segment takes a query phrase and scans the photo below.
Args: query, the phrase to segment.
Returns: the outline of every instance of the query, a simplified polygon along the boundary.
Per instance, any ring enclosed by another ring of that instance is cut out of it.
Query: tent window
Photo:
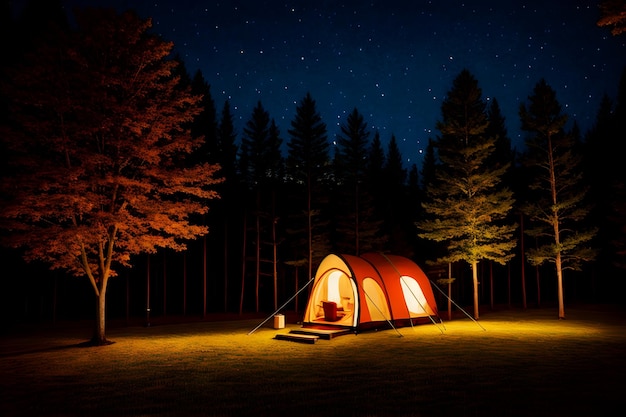
[[[389,320],[391,317],[386,297],[380,285],[372,278],[365,278],[363,281],[363,290],[365,294],[365,301],[372,321],[378,321]]]
[[[427,302],[425,297],[419,285],[415,279],[411,277],[407,276],[401,276],[401,285],[405,301],[408,309],[410,313],[423,314],[425,313],[425,307],[427,306]]]

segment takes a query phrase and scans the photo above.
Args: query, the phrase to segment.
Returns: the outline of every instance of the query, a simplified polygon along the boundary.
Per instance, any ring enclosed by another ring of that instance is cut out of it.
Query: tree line
[[[534,302],[540,304],[547,287],[550,301],[558,301],[560,318],[565,318],[565,293],[575,300],[610,300],[624,284],[617,278],[625,265],[625,174],[613,145],[626,134],[626,70],[614,100],[604,96],[594,126],[583,134],[562,110],[555,92],[545,80],[539,80],[519,112],[526,145],[522,152],[513,149],[497,99],[485,101],[477,79],[466,69],[458,75],[443,102],[437,136],[430,139],[422,167],[405,167],[394,135],[385,144],[355,106],[338,132],[329,132],[320,115],[312,91],[298,101],[288,131],[283,133],[259,100],[241,132],[236,132],[228,100],[218,113],[209,85],[200,71],[190,76],[180,58],[171,56],[173,45],[150,33],[150,22],[129,11],[121,14],[108,10],[77,10],[75,29],[54,10],[54,2],[46,2],[45,20],[27,12],[6,28],[23,28],[20,44],[6,45],[13,59],[3,66],[2,99],[2,241],[8,254],[53,266],[57,275],[86,277],[92,289],[68,290],[64,302],[77,304],[96,295],[99,327],[93,342],[104,343],[108,283],[125,279],[125,287],[116,284],[107,308],[119,314],[187,314],[218,312],[272,311],[311,279],[320,260],[330,252],[357,254],[373,251],[396,253],[413,259],[456,298],[474,305],[474,316],[478,319],[481,301],[527,304],[528,277],[534,273]],[[1,284],[11,291],[32,291],[31,282],[43,287],[51,275],[35,265],[11,261],[15,271]],[[7,300],[12,313],[32,309]],[[289,307],[301,310],[306,293]]]

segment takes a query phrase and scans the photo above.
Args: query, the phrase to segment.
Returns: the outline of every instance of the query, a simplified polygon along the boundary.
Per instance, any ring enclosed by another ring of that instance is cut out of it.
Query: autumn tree
[[[565,319],[563,284],[563,270],[579,270],[582,263],[595,259],[596,251],[589,247],[589,243],[596,233],[595,229],[583,230],[579,223],[589,214],[590,208],[585,202],[586,188],[582,182],[580,148],[575,142],[573,135],[565,132],[564,127],[567,121],[567,116],[561,112],[561,107],[557,100],[555,91],[542,79],[535,85],[532,96],[528,97],[528,104],[522,103],[519,112],[523,130],[529,133],[525,141],[527,149],[523,157],[524,164],[530,169],[529,188],[533,193],[523,209],[533,224],[527,230],[528,235],[542,239],[538,248],[527,249],[526,255],[533,265],[554,264],[556,271],[559,311],[558,318]]]
[[[201,138],[193,139],[188,130],[191,120],[199,112],[198,97],[191,95],[188,89],[178,88],[178,78],[172,76],[176,63],[168,59],[173,45],[148,32],[152,24],[129,11],[118,16],[113,10],[88,9],[76,13],[76,30],[52,33],[20,65],[9,69],[3,89],[10,102],[10,122],[0,137],[11,154],[12,171],[2,184],[2,209],[3,243],[24,249],[24,259],[45,261],[54,269],[66,270],[90,281],[97,303],[96,325],[92,343],[105,345],[105,312],[107,285],[122,267],[131,267],[131,255],[155,252],[158,248],[185,249],[187,241],[207,233],[207,227],[190,223],[190,214],[207,212],[206,200],[217,196],[211,188],[217,166],[206,164],[184,167],[179,166],[180,159],[201,144]]]
[[[626,32],[626,2],[623,0],[606,0],[599,3],[599,5],[601,16],[597,22],[598,27],[610,27],[612,35],[616,36]]]
[[[468,70],[463,70],[453,82],[453,86],[442,105],[442,120],[436,124],[441,133],[436,143],[440,165],[436,166],[436,182],[426,185],[427,196],[423,206],[428,216],[417,224],[422,238],[446,243],[447,254],[438,263],[465,261],[472,266],[474,317],[479,318],[478,301],[478,263],[482,260],[491,260],[505,265],[512,257],[512,250],[516,244],[513,236],[515,225],[503,223],[513,204],[512,192],[501,185],[501,178],[508,166],[490,166],[487,162],[495,147],[495,139],[486,135],[488,121],[485,104],[477,81]]]

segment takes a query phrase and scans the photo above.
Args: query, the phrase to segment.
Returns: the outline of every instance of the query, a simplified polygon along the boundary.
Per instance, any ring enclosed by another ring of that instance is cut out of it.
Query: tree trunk
[[[525,264],[524,241],[524,233],[523,214],[520,214],[520,244],[521,266],[521,273],[522,295],[523,309],[525,310],[527,307],[526,282],[525,279]]]
[[[479,306],[478,299],[479,301],[478,290],[478,261],[472,262],[473,284],[473,293],[474,313],[474,317],[477,321],[479,318]]]
[[[558,292],[559,314],[559,319],[565,319],[564,299],[563,286],[563,276],[561,260],[561,253],[557,251],[556,258],[557,281],[558,287]]]
[[[452,293],[451,295],[452,287],[452,263],[449,263],[448,272],[448,295],[447,300],[448,320],[451,321],[452,319]]]
[[[147,257],[147,261],[146,282],[146,326],[149,327],[150,325],[150,256],[148,253]]]
[[[107,288],[108,278],[104,278],[99,288],[99,292],[96,296],[96,322],[94,334],[91,343],[96,346],[105,345],[109,343],[106,338],[105,330],[106,328],[106,317],[105,313],[106,301],[106,292]]]
[[[167,317],[167,259],[167,255],[165,250],[163,253],[163,317]]]
[[[247,233],[247,213],[244,212],[243,225],[242,256],[242,269],[241,284],[241,288],[239,308],[239,315],[243,314],[243,308],[245,289],[246,264],[247,262],[246,255]]]
[[[202,288],[203,306],[203,310],[202,317],[206,319],[207,309],[207,252],[207,239],[205,234],[203,237],[203,284]]]
[[[307,179],[307,217],[308,225],[307,223],[308,235],[308,271],[307,280],[312,277],[313,259],[312,236],[312,212],[311,203],[312,205],[311,196],[312,191],[311,188],[311,184],[310,173]]]
[[[228,312],[228,243],[229,245],[228,238],[228,218],[226,218],[224,225],[224,254],[223,252],[224,260],[223,258],[224,266],[224,274],[223,278],[224,286],[223,294],[224,312]]]
[[[493,270],[493,261],[490,261],[490,272],[489,270],[490,276],[490,307],[492,311],[494,308],[494,289]]]
[[[511,301],[511,265],[510,260],[507,264],[507,298],[508,308],[512,308]]]
[[[187,311],[187,254],[186,250],[183,254],[183,315],[186,315]]]
[[[299,279],[298,272],[299,268],[297,265],[295,268],[295,288],[296,294],[299,290]],[[298,300],[299,298],[300,297],[296,296],[295,301],[295,311],[297,314],[298,310]]]

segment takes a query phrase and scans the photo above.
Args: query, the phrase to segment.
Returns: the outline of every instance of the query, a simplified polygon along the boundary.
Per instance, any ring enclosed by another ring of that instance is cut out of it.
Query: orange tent
[[[376,253],[367,253],[360,256],[331,254],[323,259],[317,270],[303,320],[303,327],[337,327],[350,328],[355,331],[376,328],[400,327],[424,322],[439,321],[437,307],[430,282],[422,270],[413,262],[406,257]]]

